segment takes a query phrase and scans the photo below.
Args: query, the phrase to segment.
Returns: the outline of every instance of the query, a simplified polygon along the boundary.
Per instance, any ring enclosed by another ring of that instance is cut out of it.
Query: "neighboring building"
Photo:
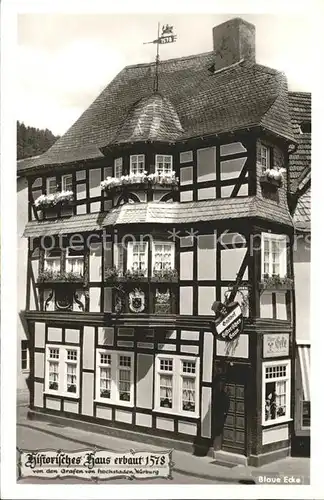
[[[311,271],[310,262],[311,250],[310,246],[311,242],[311,93],[289,92],[289,102],[294,134],[298,144],[297,151],[290,156],[289,168],[291,183],[290,195],[296,233],[296,241],[293,254],[295,283],[296,333],[296,374],[295,391],[294,438],[292,442],[292,452],[298,454],[310,454],[310,361],[310,347],[311,343],[310,330],[310,275]]]
[[[26,307],[26,286],[27,270],[28,248],[28,241],[23,236],[24,230],[28,220],[28,182],[25,176],[19,174],[20,171],[26,168],[39,157],[35,156],[17,162],[18,177],[17,182],[17,258],[18,265],[17,270],[17,301],[18,311],[17,334],[17,398],[19,402],[27,402],[29,398],[28,382],[30,370],[30,356],[29,349],[28,326],[24,315]]]
[[[285,74],[255,63],[255,26],[236,18],[213,29],[214,50],[208,53],[159,62],[159,90],[152,92],[156,88],[155,63],[131,66],[124,68],[69,130],[48,151],[19,171],[28,181],[28,222],[24,233],[28,240],[28,263],[26,316],[31,340],[31,409],[35,414],[59,415],[121,429],[130,429],[174,440],[172,445],[214,451],[217,459],[258,465],[289,454],[294,416],[292,381],[295,372],[293,308],[293,249],[294,227],[287,200],[287,175],[278,169],[288,167],[289,154],[296,143],[291,125]],[[213,332],[214,317],[211,308],[226,300],[239,302],[245,315],[243,333],[233,342],[218,340]],[[227,392],[221,391],[225,380]],[[129,185],[128,174],[134,174]]]

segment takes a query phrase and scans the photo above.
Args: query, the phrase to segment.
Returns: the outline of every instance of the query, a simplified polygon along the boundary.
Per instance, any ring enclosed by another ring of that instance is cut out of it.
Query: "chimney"
[[[213,44],[215,57],[214,60],[214,71],[218,71],[242,60],[249,61],[255,63],[255,26],[240,18],[234,18],[213,28]]]

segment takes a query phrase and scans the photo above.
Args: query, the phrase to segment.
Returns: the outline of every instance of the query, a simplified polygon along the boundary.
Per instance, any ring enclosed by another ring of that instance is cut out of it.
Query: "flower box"
[[[293,280],[287,276],[283,277],[275,276],[264,276],[262,281],[259,284],[259,289],[261,290],[276,291],[285,290],[289,290],[293,289]]]
[[[178,282],[178,278],[176,277],[169,277],[171,278],[163,277],[157,277],[153,276],[155,277],[151,277],[151,282],[156,283],[176,283]]]
[[[108,177],[103,181],[101,183],[101,189],[107,192],[121,192],[126,189],[130,189],[133,187],[140,187],[143,189],[175,189],[178,185],[178,178],[175,177],[175,172],[173,171],[169,174],[160,175],[156,173],[148,175],[146,171],[141,174],[133,175],[134,174],[118,177]]]
[[[176,269],[164,269],[160,270],[156,269],[154,270],[153,271],[153,275],[151,279],[152,282],[177,282],[178,280],[178,273]]]
[[[47,195],[43,194],[36,199],[34,203],[36,210],[45,210],[57,208],[68,205],[71,205],[74,201],[74,195],[72,191],[62,191],[51,194]]]
[[[269,168],[265,170],[260,178],[260,184],[266,187],[276,188],[281,187],[283,179],[283,176],[284,168],[274,167],[273,168]]]
[[[44,286],[51,284],[52,285],[66,285],[64,286],[82,284],[80,285],[84,286],[84,277],[79,274],[71,272],[62,272],[44,271],[38,275],[37,284],[39,286],[43,285]]]

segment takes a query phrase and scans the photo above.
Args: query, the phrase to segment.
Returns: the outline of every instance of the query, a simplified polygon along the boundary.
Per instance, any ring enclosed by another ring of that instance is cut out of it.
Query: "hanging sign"
[[[212,323],[212,331],[219,340],[230,342],[238,338],[241,333],[243,329],[243,315],[242,310],[238,302],[233,302],[229,304],[224,304],[221,302],[215,301],[211,309],[215,312],[216,319]]]

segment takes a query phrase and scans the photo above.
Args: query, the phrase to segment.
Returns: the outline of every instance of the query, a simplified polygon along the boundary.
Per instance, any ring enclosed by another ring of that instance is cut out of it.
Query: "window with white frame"
[[[262,233],[262,250],[261,254],[262,264],[262,275],[272,276],[276,275],[282,277],[286,276],[287,272],[287,237],[284,235],[278,235],[270,233]]]
[[[174,242],[154,242],[152,250],[152,271],[160,271],[168,269],[174,269]]]
[[[97,349],[96,356],[96,400],[103,401],[128,406],[133,406],[134,402],[134,353],[110,351],[102,349]]]
[[[122,271],[124,270],[124,251],[123,244],[121,243],[114,243],[114,250],[113,248],[114,256],[114,266],[118,269]]]
[[[44,271],[60,272],[61,268],[61,249],[59,248],[52,248],[54,249],[45,250],[44,261]]]
[[[290,360],[283,361],[265,362],[263,364],[263,419],[263,424],[271,424],[286,420],[290,418],[290,408],[291,368]]]
[[[143,174],[145,169],[145,158],[144,154],[140,154],[142,155],[131,155],[130,158],[130,174],[133,175]]]
[[[29,355],[28,340],[22,340],[21,343],[21,368],[24,372],[25,371],[29,370]]]
[[[46,179],[46,193],[47,195],[52,194],[57,192],[57,186],[56,177],[50,177]]]
[[[65,267],[67,272],[72,272],[81,276],[83,276],[84,268],[84,252],[83,248],[67,248],[66,250],[66,254]]]
[[[270,148],[262,144],[261,144],[259,152],[259,162],[264,170],[270,168]]]
[[[116,158],[114,161],[114,177],[119,178],[122,176],[123,172],[123,159],[121,156],[120,158]]]
[[[132,270],[145,272],[143,273],[147,275],[148,250],[148,246],[147,242],[129,242],[127,248],[127,269]]]
[[[62,190],[65,191],[71,191],[73,190],[72,175],[73,174],[66,174],[62,176]]]
[[[193,357],[160,354],[156,356],[155,367],[156,386],[155,397],[155,409],[160,411],[195,416],[199,415],[199,359]]]
[[[170,155],[156,155],[155,170],[156,173],[160,175],[171,174],[172,170],[172,156]]]
[[[80,373],[80,348],[75,346],[47,345],[46,348],[46,360],[45,383],[45,393],[64,395],[71,397],[79,397]]]

